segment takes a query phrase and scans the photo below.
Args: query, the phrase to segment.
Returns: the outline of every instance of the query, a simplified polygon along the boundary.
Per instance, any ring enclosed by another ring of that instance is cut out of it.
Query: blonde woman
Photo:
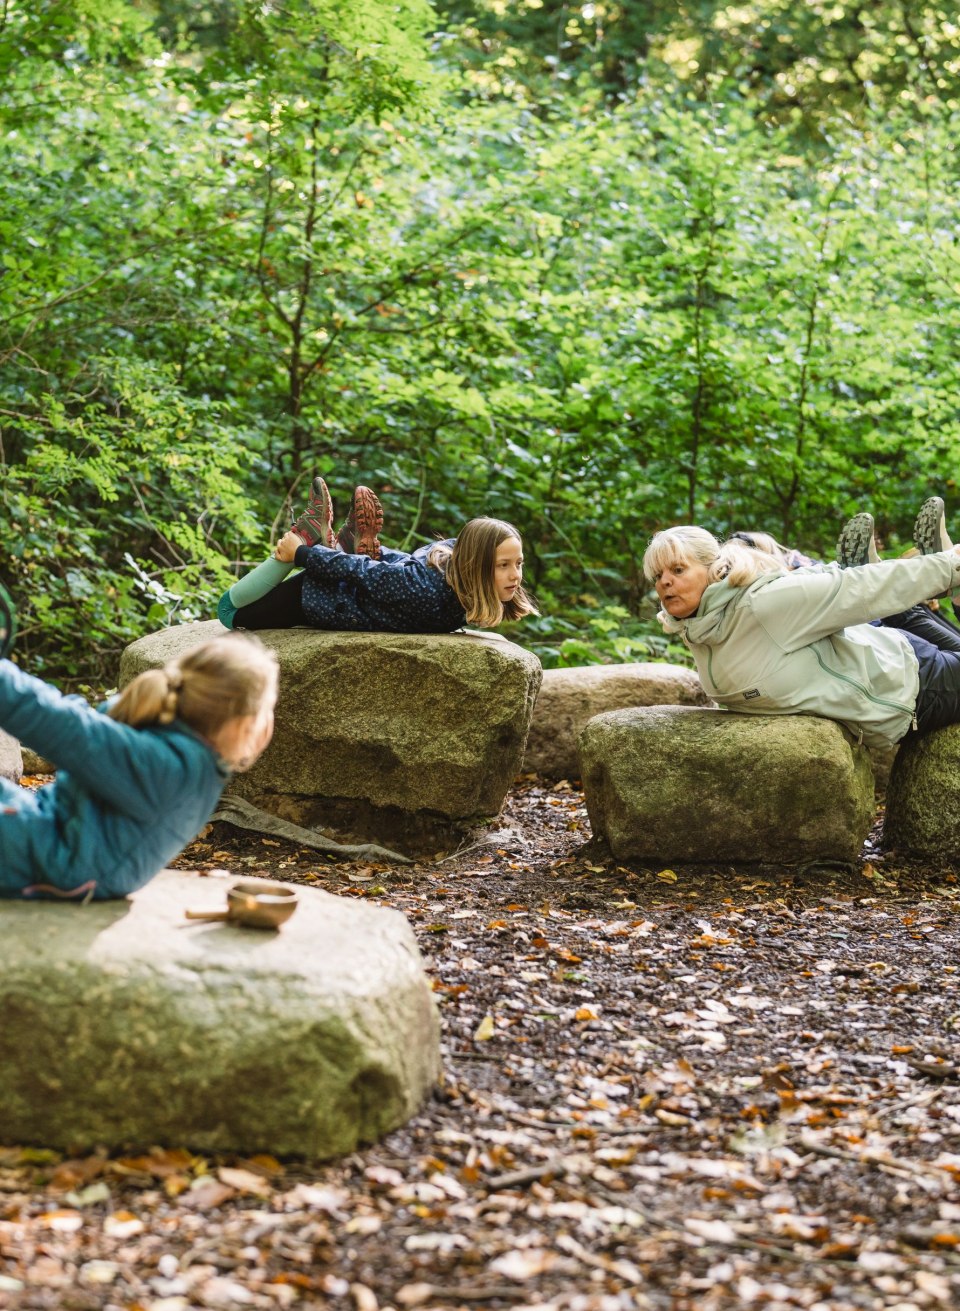
[[[960,555],[941,529],[929,555],[836,568],[788,570],[782,560],[735,540],[722,543],[699,526],[682,526],[657,533],[644,555],[644,572],[654,585],[662,607],[659,617],[665,631],[678,634],[693,654],[705,691],[728,709],[755,714],[811,714],[836,719],[869,745],[893,745],[912,729],[923,732],[960,721],[960,639],[934,619],[922,603],[928,596],[960,589]]]
[[[59,767],[55,782],[34,793],[0,779],[0,897],[120,898],[144,885],[196,836],[214,811],[231,772],[250,767],[271,740],[277,687],[277,660],[256,639],[230,635],[197,646],[163,668],[142,673],[106,706],[96,711],[80,697],[65,695],[6,660],[0,660],[0,727]]]
[[[523,552],[518,532],[505,521],[483,517],[469,521],[456,538],[425,546],[410,554],[377,546],[377,558],[370,552],[350,554],[340,549],[333,527],[333,509],[324,480],[315,478],[309,507],[279,542],[273,555],[232,586],[221,599],[217,614],[226,628],[259,630],[303,625],[325,630],[348,631],[447,633],[469,624],[488,628],[538,612],[522,586]],[[296,567],[302,572],[288,577]]]

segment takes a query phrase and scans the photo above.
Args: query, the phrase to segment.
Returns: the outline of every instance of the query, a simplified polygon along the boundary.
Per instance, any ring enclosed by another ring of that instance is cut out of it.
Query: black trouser
[[[960,631],[944,616],[920,604],[900,613],[885,618],[878,623],[903,631],[918,659],[920,685],[915,711],[918,731],[923,732],[960,722]]]
[[[301,599],[305,572],[300,572],[281,582],[263,597],[245,606],[238,608],[233,618],[233,629],[257,630],[294,627],[305,623]]]

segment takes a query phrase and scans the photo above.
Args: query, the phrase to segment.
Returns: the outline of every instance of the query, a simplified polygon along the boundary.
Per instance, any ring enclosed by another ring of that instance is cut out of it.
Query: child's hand
[[[286,563],[293,563],[295,558],[296,550],[301,546],[305,544],[302,538],[290,529],[280,540],[275,548],[274,555],[277,560]]]

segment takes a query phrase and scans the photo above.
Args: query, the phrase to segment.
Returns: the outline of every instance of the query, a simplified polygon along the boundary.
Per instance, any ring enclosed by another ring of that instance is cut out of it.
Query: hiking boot
[[[339,543],[343,551],[350,554],[366,555],[373,560],[380,559],[381,545],[378,535],[383,525],[383,512],[379,500],[370,488],[358,485],[354,492],[350,510],[338,534]]]
[[[874,520],[871,514],[863,512],[855,515],[845,524],[837,544],[837,561],[841,568],[855,567],[871,563],[878,563],[880,558],[876,550],[874,539]]]
[[[323,478],[318,476],[313,479],[311,493],[306,510],[291,524],[291,530],[301,537],[307,546],[319,545],[333,549],[337,548],[337,539],[333,529],[333,507],[329,491]]]
[[[945,525],[944,502],[941,497],[931,497],[923,503],[916,520],[913,532],[913,540],[918,551],[922,555],[951,550],[953,545],[947,533]]]

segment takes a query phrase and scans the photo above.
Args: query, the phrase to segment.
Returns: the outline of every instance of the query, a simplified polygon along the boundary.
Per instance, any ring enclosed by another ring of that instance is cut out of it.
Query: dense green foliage
[[[66,678],[111,682],[119,647],[152,624],[206,613],[238,564],[256,561],[318,470],[345,500],[353,481],[368,481],[383,496],[391,542],[410,546],[487,511],[518,523],[544,614],[514,634],[550,660],[632,659],[662,653],[639,563],[652,529],[694,519],[719,532],[750,526],[827,553],[847,512],[869,504],[891,550],[901,545],[919,499],[951,481],[958,454],[957,96],[960,35],[944,5],[820,3],[678,4],[445,3],[436,16],[424,0],[286,0],[278,6],[101,0],[7,0],[0,8],[0,496],[0,572],[23,606],[22,660]]]

